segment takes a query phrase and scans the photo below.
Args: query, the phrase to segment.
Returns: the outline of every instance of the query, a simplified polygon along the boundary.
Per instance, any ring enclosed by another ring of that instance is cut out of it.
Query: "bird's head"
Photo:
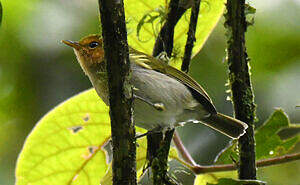
[[[95,66],[96,66],[104,61],[104,52],[102,39],[100,35],[93,34],[83,38],[78,42],[74,41],[66,40],[62,40],[63,43],[73,48],[76,55],[78,61],[86,74]]]

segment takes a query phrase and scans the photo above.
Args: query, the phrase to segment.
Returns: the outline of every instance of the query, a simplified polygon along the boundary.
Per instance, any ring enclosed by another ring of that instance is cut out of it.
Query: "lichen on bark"
[[[225,27],[227,30],[226,34],[227,38],[227,54],[229,74],[229,84],[231,88],[233,106],[234,108],[234,113],[236,118],[248,124],[247,132],[239,140],[239,146],[240,158],[238,171],[240,179],[256,179],[255,150],[254,130],[255,112],[256,106],[254,103],[254,96],[250,76],[249,58],[246,50],[245,41],[245,34],[248,26],[245,13],[245,0],[228,0],[226,5],[225,22]]]

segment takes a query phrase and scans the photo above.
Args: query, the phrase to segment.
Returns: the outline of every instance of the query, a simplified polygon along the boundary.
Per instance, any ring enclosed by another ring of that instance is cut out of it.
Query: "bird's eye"
[[[99,43],[94,41],[94,42],[89,43],[89,47],[92,48],[92,49],[97,47],[98,45],[99,47]]]

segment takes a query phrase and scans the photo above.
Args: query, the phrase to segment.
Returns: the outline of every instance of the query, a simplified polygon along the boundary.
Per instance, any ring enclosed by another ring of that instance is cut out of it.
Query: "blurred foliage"
[[[2,19],[2,15],[3,13],[2,4],[0,0],[0,26],[1,28]]]
[[[278,109],[271,116],[261,127],[257,129],[255,133],[256,149],[256,159],[258,160],[263,159],[280,156],[286,154],[292,150],[299,141],[300,137],[297,135],[293,137],[286,140],[282,140],[277,133],[282,129],[287,128],[291,125],[287,116],[282,110]],[[234,143],[222,151],[218,156],[216,160],[218,164],[230,164],[234,162],[239,160],[237,153],[237,142]]]
[[[63,39],[76,40],[91,33],[98,33],[99,27],[97,1],[92,0],[54,1],[30,0],[25,1],[17,0],[2,0],[3,14],[2,24],[0,28],[0,148],[0,184],[10,185],[14,184],[14,170],[17,156],[27,135],[39,118],[59,103],[77,93],[91,87],[89,80],[83,74],[75,59],[74,55],[70,50],[59,43]],[[258,106],[257,114],[259,119],[258,126],[272,113],[274,107],[281,107],[287,112],[292,123],[299,123],[300,119],[299,113],[300,109],[295,109],[295,105],[300,105],[299,91],[300,47],[299,21],[297,21],[300,15],[300,5],[299,0],[288,0],[266,1],[254,0],[250,2],[257,10],[254,26],[248,27],[247,38],[247,48],[251,61],[252,81],[254,85],[255,99]],[[221,21],[200,52],[192,62],[191,74],[209,93],[219,111],[230,115],[232,108],[230,102],[226,100],[226,65],[221,61],[225,61],[225,50],[224,29]],[[197,162],[201,164],[211,164],[216,156],[228,143],[228,139],[207,128],[191,124],[178,129],[188,149],[193,155]],[[259,169],[258,173],[259,179],[266,181],[271,185],[295,185],[295,182],[300,182],[300,161],[281,165]],[[187,185],[192,183],[190,174],[184,181]],[[179,166],[171,166],[174,171],[178,171]],[[300,151],[299,145],[294,151]]]

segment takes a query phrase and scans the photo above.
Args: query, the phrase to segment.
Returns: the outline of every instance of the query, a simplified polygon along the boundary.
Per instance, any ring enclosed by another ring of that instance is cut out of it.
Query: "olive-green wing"
[[[148,55],[138,51],[132,48],[130,48],[130,58],[134,59],[137,65],[138,65],[144,68],[149,69],[155,70],[163,73],[171,77],[176,79],[184,84],[190,88],[193,95],[199,102],[211,112],[216,112],[216,110],[210,98],[203,88],[194,80],[188,75],[185,73],[167,64],[163,61],[159,60],[154,57]]]

